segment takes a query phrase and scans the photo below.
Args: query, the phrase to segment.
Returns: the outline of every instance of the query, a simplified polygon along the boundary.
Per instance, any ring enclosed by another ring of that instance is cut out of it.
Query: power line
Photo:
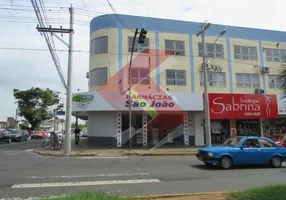
[[[0,49],[7,50],[13,50],[28,51],[49,51],[49,49],[39,48],[22,48],[14,47],[16,48],[12,47],[0,47]],[[54,51],[63,52],[68,52],[68,50],[66,49],[54,49]],[[89,53],[89,51],[83,50],[71,50],[74,52],[78,52]]]

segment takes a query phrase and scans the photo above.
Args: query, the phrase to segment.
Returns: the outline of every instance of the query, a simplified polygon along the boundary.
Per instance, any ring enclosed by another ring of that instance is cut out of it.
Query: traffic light
[[[146,38],[147,33],[147,29],[146,31],[144,28],[142,28],[139,36],[138,41],[139,44],[143,44]]]

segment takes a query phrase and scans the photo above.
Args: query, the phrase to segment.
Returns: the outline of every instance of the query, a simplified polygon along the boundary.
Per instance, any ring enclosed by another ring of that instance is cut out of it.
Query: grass
[[[60,197],[56,198],[44,198],[41,200],[135,200],[134,198],[130,197],[123,197],[108,195],[107,193],[103,192],[83,192],[81,193],[69,196]]]
[[[228,194],[227,195],[226,200],[286,200],[286,184],[282,184],[278,185],[271,185],[260,187],[256,187],[240,191],[236,192],[232,192]]]

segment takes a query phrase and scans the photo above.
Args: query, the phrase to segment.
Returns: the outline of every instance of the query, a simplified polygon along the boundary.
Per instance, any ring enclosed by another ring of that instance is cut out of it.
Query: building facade
[[[201,146],[205,144],[204,140],[203,89],[202,47],[201,38],[196,36],[200,23],[142,17],[119,15],[125,23],[121,23],[115,15],[103,15],[93,19],[90,24],[90,58],[89,71],[86,75],[89,79],[89,92],[74,95],[73,114],[82,118],[88,119],[88,132],[90,144],[101,145],[116,145],[120,147],[128,143],[128,110],[130,105],[135,110],[132,125],[136,131],[132,136],[132,143],[138,144],[142,146],[157,145],[161,143],[166,143]],[[281,41],[286,36],[284,32],[218,25],[213,25],[207,30],[205,39],[208,58],[207,62],[212,137],[213,143],[221,143],[233,134],[254,133],[262,135],[285,131],[279,124],[284,124],[278,119],[283,117],[281,106],[281,82],[280,74],[282,65],[286,57],[286,43]],[[148,31],[146,40],[144,44],[135,43],[134,54],[130,74],[130,81],[132,88],[132,102],[129,102],[129,83],[128,79],[131,48],[135,28],[143,28]],[[228,32],[218,39],[219,32],[224,29]],[[155,96],[159,107],[151,106]],[[156,112],[161,113],[155,117],[149,113]],[[161,107],[165,101],[167,106]]]

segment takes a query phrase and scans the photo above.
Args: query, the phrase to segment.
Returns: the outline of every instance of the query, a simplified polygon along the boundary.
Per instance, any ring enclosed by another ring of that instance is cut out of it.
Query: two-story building
[[[93,145],[116,145],[120,147],[129,143],[129,107],[132,111],[132,143],[141,146],[159,146],[163,144],[204,145],[204,115],[203,96],[204,86],[202,62],[202,38],[195,35],[199,32],[200,23],[124,15],[120,15],[123,24],[114,14],[95,17],[90,24],[90,58],[89,71],[86,76],[89,80],[89,92],[74,94],[73,99],[73,115],[83,118],[88,120],[88,127],[89,143]],[[212,139],[213,143],[220,143],[232,135],[246,133],[264,135],[277,130],[281,131],[279,116],[277,94],[282,94],[280,70],[286,56],[286,44],[283,40],[286,36],[284,32],[219,25],[212,25],[205,33],[205,38],[207,55],[208,85]],[[138,44],[136,39],[131,68],[129,68],[133,37],[135,28],[143,28],[148,31],[146,40],[144,44]],[[224,29],[226,33],[220,38],[219,33]],[[129,97],[129,88],[131,84],[131,89]]]

